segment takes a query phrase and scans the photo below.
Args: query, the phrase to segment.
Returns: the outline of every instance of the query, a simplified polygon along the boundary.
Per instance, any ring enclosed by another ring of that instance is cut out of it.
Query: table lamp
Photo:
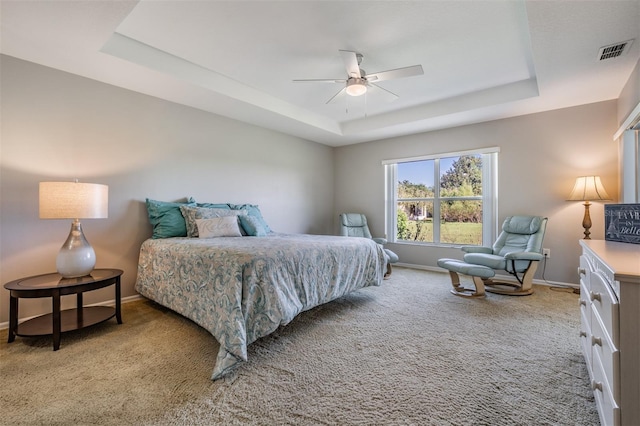
[[[96,261],[95,252],[84,236],[79,219],[92,218],[108,218],[108,185],[81,183],[77,182],[39,182],[39,215],[41,219],[72,219],[70,234],[58,253],[56,264],[58,273],[65,278],[70,278],[88,275],[94,268]]]
[[[590,201],[595,201],[610,200],[610,198],[603,186],[599,176],[582,176],[577,178],[573,189],[567,201],[584,201],[585,212],[582,224],[584,231],[585,239],[590,239],[590,229],[592,225],[589,211]]]

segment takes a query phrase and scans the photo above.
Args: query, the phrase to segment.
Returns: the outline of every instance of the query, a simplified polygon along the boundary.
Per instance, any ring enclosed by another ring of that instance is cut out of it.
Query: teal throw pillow
[[[187,202],[167,202],[154,200],[146,198],[146,203],[149,220],[153,228],[152,238],[156,239],[176,237],[187,237],[187,232],[185,220],[180,210],[180,206],[195,206],[196,204],[192,198],[189,198]]]
[[[261,224],[266,233],[271,233],[272,231],[264,219],[258,206],[256,205],[248,204],[238,205],[230,204],[231,209],[236,210],[246,210],[248,216],[253,217]]]
[[[248,236],[255,236],[262,237],[267,235],[267,232],[263,225],[261,221],[254,216],[244,215],[239,216],[240,223],[242,227]]]

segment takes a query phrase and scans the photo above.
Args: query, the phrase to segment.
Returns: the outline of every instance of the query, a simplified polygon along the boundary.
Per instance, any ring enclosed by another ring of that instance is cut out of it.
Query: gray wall
[[[528,214],[548,216],[549,220],[544,246],[551,249],[551,257],[548,262],[545,277],[549,282],[578,283],[576,272],[580,252],[578,240],[583,237],[582,220],[585,208],[580,202],[565,202],[578,175],[600,175],[607,191],[613,197],[617,196],[618,151],[612,137],[617,129],[616,100],[594,104],[408,136],[336,148],[335,178],[336,186],[335,201],[336,213],[354,211],[367,214],[374,236],[384,236],[384,171],[381,160],[498,146],[501,150],[498,161],[499,189],[498,212],[500,225],[506,215]],[[402,263],[436,267],[437,259],[443,257],[460,257],[461,252],[457,249],[396,244],[388,244],[390,248],[398,254]],[[591,238],[604,238],[603,203],[592,203],[591,214],[593,223]],[[542,267],[535,277],[542,278]],[[337,230],[337,218],[333,224]]]
[[[636,106],[640,103],[640,59],[636,64],[636,65],[621,93],[618,100],[617,117],[619,125],[623,123]]]
[[[270,227],[279,232],[328,233],[333,232],[333,151],[330,147],[256,127],[5,56],[1,58],[2,123],[0,171],[0,280],[2,284],[21,277],[54,271],[56,254],[69,233],[70,220],[39,220],[38,215],[38,182],[73,179],[109,185],[109,219],[83,220],[83,229],[97,256],[97,267],[116,267],[124,270],[123,296],[133,295],[138,253],[141,242],[152,234],[144,203],[145,197],[169,201],[191,196],[202,202],[258,203]],[[20,318],[50,311],[50,299],[33,299],[20,301]],[[113,299],[113,288],[87,293],[85,304]],[[0,288],[0,322],[8,321],[9,292]],[[63,298],[63,308],[73,306],[73,297]]]

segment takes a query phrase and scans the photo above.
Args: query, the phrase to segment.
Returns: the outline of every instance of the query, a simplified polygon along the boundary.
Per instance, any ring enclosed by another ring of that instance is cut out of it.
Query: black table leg
[[[61,310],[60,291],[55,289],[52,293],[52,305],[53,313],[52,311],[53,323],[53,350],[56,351],[60,348],[61,330]]]
[[[77,304],[76,308],[77,314],[77,323],[79,327],[82,327],[83,321],[83,293],[78,293],[77,296]]]
[[[16,336],[18,319],[18,298],[16,297],[10,296],[10,321],[8,333],[8,344],[14,341]]]
[[[121,311],[121,292],[120,277],[117,277],[115,285],[116,288],[115,293],[115,301],[116,305],[115,307],[116,313],[116,317],[118,324],[122,324]]]

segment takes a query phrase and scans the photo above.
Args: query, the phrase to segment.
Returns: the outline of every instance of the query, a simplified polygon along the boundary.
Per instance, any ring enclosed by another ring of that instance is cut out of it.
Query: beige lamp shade
[[[582,176],[577,178],[573,189],[567,201],[588,201],[609,200],[611,199],[602,185],[601,180],[599,176]]]
[[[590,202],[593,201],[610,200],[610,198],[603,186],[599,176],[582,176],[577,178],[573,189],[567,201],[583,201],[585,209],[582,225],[584,229],[584,239],[590,239],[590,230],[592,223],[589,212]]]
[[[72,219],[95,218],[108,218],[108,186],[100,184],[72,182],[40,182],[39,187],[39,217],[42,219]]]

